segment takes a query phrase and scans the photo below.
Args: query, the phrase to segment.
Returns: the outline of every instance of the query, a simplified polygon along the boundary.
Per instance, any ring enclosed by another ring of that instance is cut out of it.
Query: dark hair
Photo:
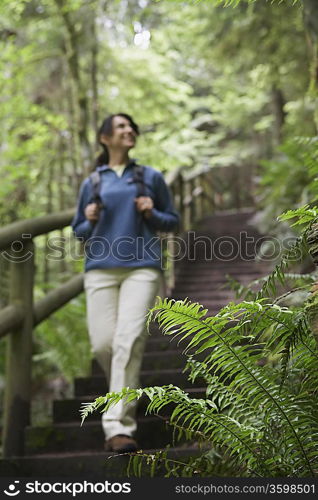
[[[106,135],[111,136],[113,132],[113,117],[120,116],[125,118],[129,121],[132,128],[138,136],[139,134],[139,127],[134,121],[131,116],[125,113],[116,113],[110,115],[104,120],[97,133],[97,140],[102,147],[103,151],[97,158],[95,167],[103,165],[108,164],[109,160],[109,154],[108,149],[106,145],[100,142],[100,135]]]

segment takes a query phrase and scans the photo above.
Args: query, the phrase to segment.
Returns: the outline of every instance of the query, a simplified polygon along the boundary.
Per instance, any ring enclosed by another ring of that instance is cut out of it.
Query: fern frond
[[[307,204],[303,206],[293,210],[288,210],[279,216],[277,220],[283,221],[292,219],[297,218],[297,220],[290,226],[292,227],[298,225],[305,224],[307,227],[313,224],[317,220],[318,216],[318,207],[311,207]]]
[[[152,310],[165,334],[169,334],[172,327],[175,335],[180,335],[182,340],[186,337],[193,335],[188,345],[196,346],[196,354],[208,349],[210,353],[205,361],[209,366],[209,371],[221,371],[223,381],[231,387],[238,386],[242,395],[255,407],[261,404],[268,413],[273,413],[283,420],[287,431],[286,440],[292,442],[300,452],[309,472],[313,474],[310,462],[303,445],[302,427],[298,425],[290,410],[290,402],[287,395],[283,394],[280,386],[276,384],[262,371],[255,367],[255,359],[259,358],[259,352],[251,352],[251,345],[236,345],[242,340],[239,335],[239,324],[228,329],[224,328],[224,316],[227,320],[240,319],[248,314],[264,313],[277,320],[284,326],[286,322],[290,326],[289,316],[293,314],[288,309],[273,305],[264,304],[262,300],[251,302],[244,301],[240,304],[232,304],[221,310],[219,314],[213,317],[204,318],[200,311],[200,305],[171,300],[164,302],[160,301]],[[298,407],[298,418],[304,419],[302,412]],[[200,313],[195,315],[194,311]]]

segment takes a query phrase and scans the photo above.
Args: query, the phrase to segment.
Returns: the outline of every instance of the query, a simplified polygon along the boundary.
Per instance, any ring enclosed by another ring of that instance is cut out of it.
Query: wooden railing
[[[6,259],[10,268],[10,277],[9,304],[0,310],[0,338],[8,334],[3,425],[3,457],[22,456],[24,451],[24,429],[30,422],[31,377],[32,369],[32,335],[34,327],[83,291],[83,275],[79,274],[50,292],[41,300],[33,302],[33,290],[35,266],[35,249],[34,238],[65,227],[69,225],[74,214],[74,208],[63,212],[17,222],[0,229],[0,250],[2,257]],[[173,194],[175,205],[181,216],[182,223],[179,228],[180,233],[195,227],[196,222],[205,214],[210,214],[217,210],[234,209],[253,205],[252,189],[254,174],[252,168],[242,167],[219,167],[217,168],[205,168],[189,174],[185,168],[178,169],[167,176],[167,182]],[[174,269],[172,264],[168,271],[168,279],[170,287],[174,284]]]
[[[208,168],[201,168],[194,171],[181,167],[168,174],[166,178],[174,199],[174,204],[180,215],[181,223],[176,234],[180,235],[196,227],[197,222],[201,220],[205,215],[210,215],[218,211],[233,210],[239,210],[245,207],[255,207],[256,166],[227,166]],[[175,255],[175,234],[170,234],[166,238],[166,251],[169,262],[165,262],[166,276],[166,291],[168,296],[173,289],[175,284],[175,262],[173,258],[169,259],[169,255]]]
[[[192,228],[195,223],[205,214],[221,210],[234,209],[238,210],[245,207],[250,207],[255,205],[254,197],[256,168],[253,166],[221,166],[223,167],[205,168],[189,172],[185,167],[181,167],[168,174],[166,179],[174,198],[175,205],[181,216],[182,224],[180,230],[186,231]]]
[[[5,457],[23,454],[24,430],[25,426],[29,425],[30,417],[30,408],[32,361],[32,336],[33,328],[55,311],[63,306],[83,290],[83,276],[79,275],[74,277],[54,290],[49,292],[44,298],[36,302],[33,301],[33,289],[35,265],[35,252],[34,237],[68,226],[74,214],[74,208],[64,212],[21,221],[8,225],[0,230],[0,250],[10,269],[9,292],[9,304],[0,311],[0,337],[9,334],[6,357],[6,368],[3,425],[3,453]]]

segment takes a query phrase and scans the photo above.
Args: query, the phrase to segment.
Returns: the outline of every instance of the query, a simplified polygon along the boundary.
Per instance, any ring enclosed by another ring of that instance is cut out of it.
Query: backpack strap
[[[96,203],[100,204],[101,202],[100,191],[101,181],[101,177],[99,171],[95,170],[89,175],[92,185],[92,189],[93,193],[92,198],[92,203]]]
[[[146,194],[144,179],[144,166],[137,164],[134,160],[133,165],[133,177],[132,182],[136,184],[136,191],[137,189],[136,198],[147,195]],[[137,223],[136,227],[137,235],[140,236],[142,235],[143,219],[143,217],[141,213],[137,213]]]
[[[134,159],[130,163],[133,167],[133,177],[132,182],[136,184],[137,190],[137,197],[145,196],[144,170],[143,166],[136,163]],[[92,192],[93,190],[92,201],[94,203],[101,203],[100,188],[101,190],[101,176],[99,171],[95,170],[89,175],[92,185]]]
[[[144,167],[135,163],[133,169],[134,169],[133,182],[136,183],[137,191],[137,197],[144,196],[145,196],[145,192],[144,173]]]

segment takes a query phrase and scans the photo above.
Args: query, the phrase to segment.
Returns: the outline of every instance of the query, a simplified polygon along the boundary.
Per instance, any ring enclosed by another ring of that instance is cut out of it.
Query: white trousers
[[[153,306],[161,281],[161,272],[156,268],[123,268],[91,270],[85,273],[84,283],[86,294],[88,329],[93,353],[104,371],[109,387],[109,392],[119,391],[124,387],[136,388],[140,387],[139,376],[147,334],[145,325],[147,311]],[[133,435],[137,427],[135,414],[137,402],[124,403],[121,401],[102,414],[102,424],[106,440],[118,434]]]

